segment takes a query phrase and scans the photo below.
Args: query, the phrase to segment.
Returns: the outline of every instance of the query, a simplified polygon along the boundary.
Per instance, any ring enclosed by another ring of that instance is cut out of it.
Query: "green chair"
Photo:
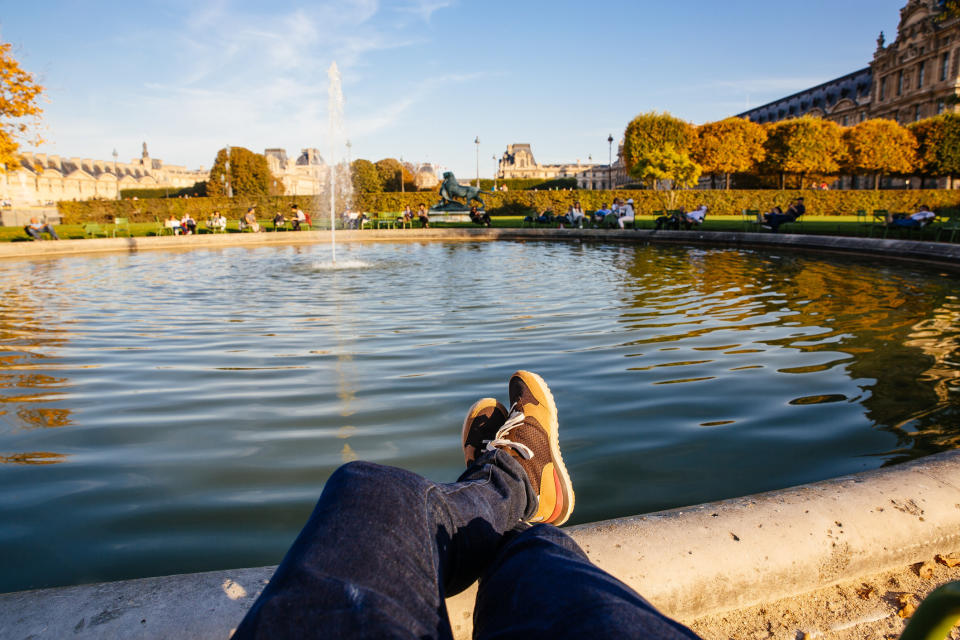
[[[760,211],[752,209],[744,209],[742,212],[742,223],[743,231],[759,231],[760,227],[759,219]]]
[[[88,223],[84,225],[84,233],[85,237],[99,237],[102,235],[106,238],[106,231],[97,223]]]
[[[937,231],[936,241],[940,241],[943,236],[949,235],[948,242],[954,242],[955,239],[960,231],[960,213],[948,216],[946,220],[942,222]]]
[[[869,236],[872,237],[875,230],[879,232],[882,230],[883,236],[881,237],[886,238],[889,232],[889,227],[887,223],[887,219],[888,211],[883,209],[877,209],[873,211],[872,220],[869,229]]]
[[[115,217],[112,232],[113,237],[117,237],[117,234],[125,232],[128,238],[132,236],[131,230],[129,224],[129,219],[125,217]]]
[[[858,209],[856,212],[857,236],[861,235],[861,231],[865,237],[870,232],[870,222],[866,210],[862,209]],[[842,225],[838,225],[838,231],[841,230]]]

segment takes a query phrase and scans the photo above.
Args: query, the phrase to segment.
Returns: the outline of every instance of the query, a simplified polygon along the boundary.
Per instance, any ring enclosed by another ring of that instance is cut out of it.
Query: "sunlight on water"
[[[294,538],[330,474],[343,462],[359,459],[406,468],[439,481],[453,481],[462,471],[460,429],[466,409],[482,396],[505,400],[507,378],[520,367],[542,374],[558,403],[561,446],[578,496],[574,524],[755,493],[896,463],[960,446],[960,280],[954,273],[873,259],[682,247],[537,242],[431,243],[346,243],[335,266],[323,244],[0,261],[0,591],[276,563]]]

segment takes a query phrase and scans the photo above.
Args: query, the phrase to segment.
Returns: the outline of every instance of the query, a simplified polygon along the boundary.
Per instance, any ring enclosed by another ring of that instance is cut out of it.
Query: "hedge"
[[[702,203],[707,205],[712,215],[739,215],[742,209],[768,210],[776,204],[784,208],[796,197],[803,195],[809,216],[842,214],[850,215],[861,209],[868,211],[883,209],[893,212],[914,212],[924,203],[935,210],[960,207],[960,190],[682,190],[669,192],[645,190],[593,191],[521,191],[481,195],[490,215],[524,215],[549,209],[557,213],[564,212],[575,200],[579,200],[584,210],[595,210],[609,204],[613,198],[634,199],[636,209],[641,215],[656,210],[675,208],[692,209]],[[229,219],[239,218],[249,205],[257,206],[260,219],[270,218],[275,211],[288,212],[294,202],[315,218],[329,205],[315,196],[264,196],[225,198],[193,198],[105,201],[59,201],[58,208],[65,225],[89,222],[108,223],[115,217],[128,217],[133,222],[163,220],[172,214],[179,218],[188,210],[196,220],[205,220],[217,209]],[[406,205],[415,211],[421,203],[428,208],[439,201],[435,192],[410,193],[372,193],[356,195],[356,208],[369,212],[401,211]]]

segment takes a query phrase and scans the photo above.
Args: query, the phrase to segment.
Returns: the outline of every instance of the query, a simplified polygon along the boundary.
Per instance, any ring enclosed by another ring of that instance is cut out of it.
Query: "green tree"
[[[8,43],[0,43],[0,164],[11,166],[17,165],[19,161],[16,155],[20,142],[25,141],[35,145],[41,143],[42,139],[35,133],[42,111],[39,102],[45,88],[38,83],[33,75],[23,69],[11,53],[12,45]]]
[[[874,174],[874,189],[878,189],[881,175],[895,173],[904,174],[909,173],[917,167],[917,141],[908,129],[889,119],[870,119],[843,130],[843,140],[846,146],[843,168],[852,174]]]
[[[628,172],[632,172],[635,164],[642,158],[650,158],[650,152],[661,151],[669,144],[676,153],[688,153],[696,137],[696,131],[692,125],[667,113],[648,112],[637,116],[627,125],[624,136],[623,160]]]
[[[807,175],[834,175],[838,173],[845,153],[840,126],[834,122],[809,116],[780,121],[767,125],[766,158],[761,165],[761,172],[780,175],[780,187],[784,187],[786,173],[799,176],[801,187]]]
[[[355,193],[378,193],[383,191],[383,186],[381,178],[376,166],[370,161],[363,159],[357,159],[351,163],[351,172],[353,187]]]
[[[697,138],[691,154],[693,160],[699,164],[705,172],[713,174],[725,174],[725,189],[730,189],[730,174],[752,171],[765,157],[764,143],[767,138],[767,133],[763,126],[744,118],[732,117],[720,121],[704,124],[697,128]]]
[[[659,190],[662,186],[664,181],[670,181],[672,187],[690,187],[696,184],[701,174],[701,167],[691,159],[686,152],[678,151],[670,142],[657,149],[650,149],[644,154],[636,158],[633,167],[630,171],[630,175],[655,190]],[[665,208],[674,208],[674,192],[667,195],[665,202]]]
[[[282,181],[276,178],[270,171],[266,157],[242,147],[230,147],[229,156],[226,149],[218,150],[207,184],[207,196],[226,196],[226,185],[228,180],[234,196],[261,195],[282,195],[284,191]],[[230,166],[228,175],[226,167],[228,160]]]
[[[952,189],[954,176],[960,173],[960,114],[952,113],[945,113],[913,123],[907,127],[914,135],[917,140],[920,171],[926,176],[946,176],[948,180],[948,188]]]

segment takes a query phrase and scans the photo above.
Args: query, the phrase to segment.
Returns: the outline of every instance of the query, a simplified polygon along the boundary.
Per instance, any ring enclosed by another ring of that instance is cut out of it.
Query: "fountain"
[[[352,207],[352,183],[349,164],[344,161],[344,169],[338,172],[338,160],[339,150],[347,144],[344,120],[344,101],[339,70],[335,60],[328,69],[329,86],[328,107],[328,152],[329,174],[328,186],[331,252],[330,262],[319,262],[314,265],[314,269],[325,270],[360,268],[369,266],[362,261],[352,260],[337,262],[336,253],[336,220],[338,181],[340,182],[339,191],[342,203],[347,208]],[[318,212],[322,205],[321,196],[318,196]]]

